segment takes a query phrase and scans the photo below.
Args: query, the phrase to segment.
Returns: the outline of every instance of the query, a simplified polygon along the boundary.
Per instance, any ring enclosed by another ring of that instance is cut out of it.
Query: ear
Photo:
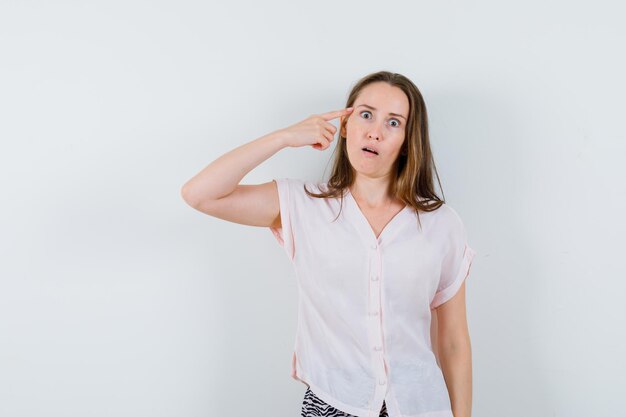
[[[340,119],[340,135],[344,137],[346,137],[346,130],[344,124],[343,126],[344,119],[345,121],[345,116],[341,116]]]

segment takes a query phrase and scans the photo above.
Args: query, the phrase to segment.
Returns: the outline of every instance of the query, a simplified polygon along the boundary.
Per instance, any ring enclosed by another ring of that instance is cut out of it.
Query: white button
[[[377,245],[376,244],[372,244],[371,247],[373,249],[377,249]]]
[[[382,350],[382,346],[375,346],[374,350],[375,349],[377,351],[378,351]]]
[[[369,313],[371,314],[369,315],[376,316],[378,315],[378,311],[374,311]]]
[[[373,275],[372,278],[373,281],[375,281],[379,278],[378,277],[377,275]]]
[[[386,380],[384,379],[380,379],[379,382],[380,385],[384,385],[386,382]]]

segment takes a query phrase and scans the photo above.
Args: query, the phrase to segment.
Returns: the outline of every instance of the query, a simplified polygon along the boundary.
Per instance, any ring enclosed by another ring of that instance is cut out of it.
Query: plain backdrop
[[[292,266],[269,229],[229,223],[197,212],[181,200],[180,186],[210,162],[231,149],[314,114],[342,108],[352,84],[368,73],[386,69],[406,75],[420,88],[428,108],[432,145],[446,200],[461,215],[476,255],[467,284],[467,308],[473,355],[473,417],[618,416],[626,407],[625,296],[626,177],[624,7],[621,2],[546,1],[314,1],[215,2],[197,1],[1,1],[0,8],[0,417],[299,416],[305,386],[289,377],[296,326],[297,287]],[[320,181],[328,179],[334,145],[323,153],[308,147],[284,149],[250,172],[241,183],[254,184],[285,176]]]

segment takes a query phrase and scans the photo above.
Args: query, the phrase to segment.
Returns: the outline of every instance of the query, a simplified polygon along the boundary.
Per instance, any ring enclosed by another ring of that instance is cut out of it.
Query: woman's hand
[[[333,111],[317,115],[317,114],[312,115],[302,121],[288,127],[280,130],[285,138],[285,145],[292,147],[311,146],[315,149],[324,150],[329,147],[334,138],[337,128],[332,124],[329,121],[342,116],[351,114],[353,107],[340,110]]]

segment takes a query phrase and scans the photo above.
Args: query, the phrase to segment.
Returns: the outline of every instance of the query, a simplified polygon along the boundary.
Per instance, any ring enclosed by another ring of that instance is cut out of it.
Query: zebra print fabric
[[[339,410],[329,405],[318,397],[308,387],[304,396],[302,407],[301,417],[355,417],[355,416]],[[388,417],[385,401],[382,406],[379,417]]]

